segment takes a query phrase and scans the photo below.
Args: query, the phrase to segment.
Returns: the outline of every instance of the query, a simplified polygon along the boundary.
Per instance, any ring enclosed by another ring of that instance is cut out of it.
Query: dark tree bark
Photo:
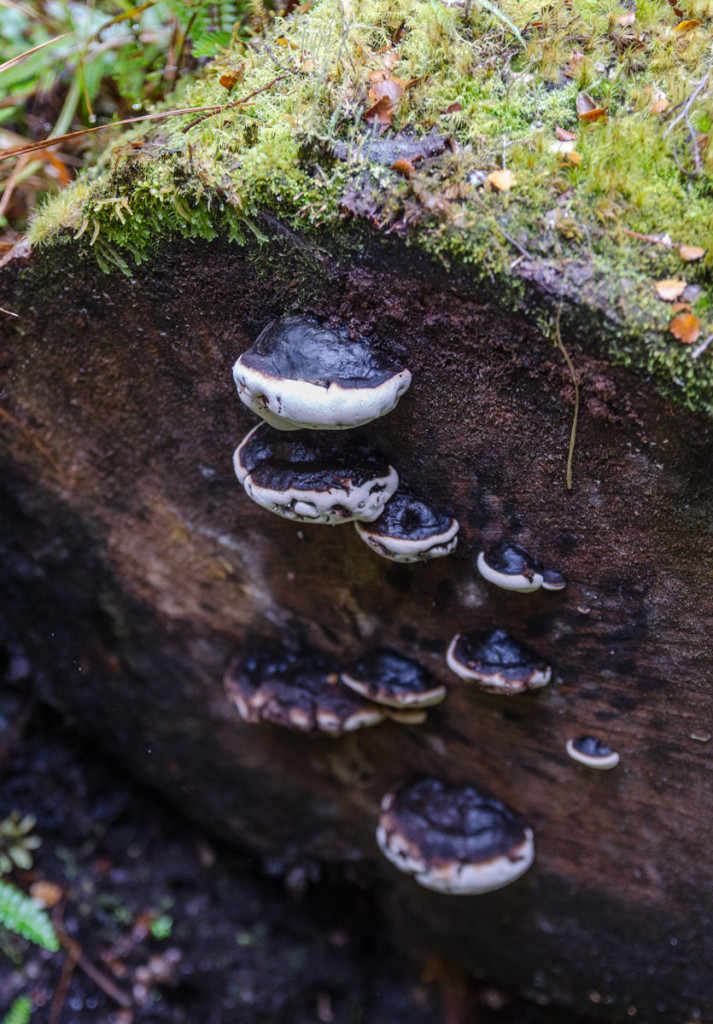
[[[710,979],[713,868],[707,842],[712,813],[710,667],[713,652],[711,435],[708,423],[673,407],[642,380],[594,355],[576,354],[582,399],[571,493],[564,482],[575,394],[564,361],[528,316],[505,314],[487,289],[437,268],[404,247],[365,247],[359,259],[333,261],[326,243],[320,247],[276,233],[264,249],[179,242],[133,277],[105,276],[69,247],[8,267],[3,305],[22,315],[3,332],[3,441],[2,634],[11,679],[26,682],[192,816],[241,848],[273,856],[373,862],[384,907],[410,947],[449,954],[482,977],[609,1019],[680,1021],[713,1014]],[[231,465],[232,450],[255,421],[235,396],[230,366],[270,319],[295,310],[349,326],[409,365],[414,383],[394,413],[364,430],[390,457],[404,481],[453,511],[462,524],[456,554],[422,565],[397,566],[374,555],[349,527],[301,527],[254,506],[236,482]],[[222,674],[230,658],[256,639],[294,641],[345,660],[378,642],[424,661],[450,687],[447,699],[420,728],[385,724],[342,739],[311,739],[274,727],[244,725],[223,692]],[[423,891],[380,859],[373,836],[381,797],[396,781],[421,773],[479,785],[518,810],[536,832],[536,865],[511,888],[480,897],[449,897]],[[454,632],[501,626],[537,649],[554,667],[553,683],[535,695],[498,698],[460,681],[445,667],[444,652]],[[566,573],[569,583],[562,593],[508,594],[483,583],[473,566],[482,542],[514,538]],[[564,752],[569,736],[598,734],[622,754],[619,768],[601,774],[578,766]]]

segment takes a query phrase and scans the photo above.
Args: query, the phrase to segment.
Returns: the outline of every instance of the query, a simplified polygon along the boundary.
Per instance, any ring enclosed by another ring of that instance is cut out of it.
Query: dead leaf
[[[584,59],[585,54],[575,49],[567,65],[563,70],[562,74],[568,78],[576,78],[580,72]]]
[[[706,253],[705,249],[696,245],[682,245],[679,250],[679,254],[682,260],[689,262],[701,259]]]
[[[392,125],[394,112],[394,104],[387,96],[383,96],[365,112],[364,116],[367,123],[371,124],[375,122],[380,126],[380,130]]]
[[[572,132],[562,128],[558,124],[555,128],[555,133],[558,140],[563,141],[575,141],[577,136]]]
[[[239,80],[239,76],[233,73],[226,73],[219,78],[219,84],[229,91],[230,91]]]
[[[681,33],[689,31],[700,26],[701,24],[700,20],[696,19],[689,19],[681,22],[676,26],[675,31]]]
[[[691,344],[695,342],[699,339],[701,331],[699,320],[693,313],[681,313],[675,317],[671,322],[669,328],[672,334],[683,344]]]
[[[32,883],[29,890],[31,897],[41,903],[44,908],[48,909],[57,905],[63,896],[63,891],[62,887],[54,883],[47,881],[37,881]]]
[[[691,312],[692,308],[690,302],[679,301],[675,302],[671,305],[671,313],[678,313],[684,311]]]
[[[577,115],[581,115],[590,111],[598,108],[598,104],[594,100],[587,92],[581,92],[577,95],[575,104]]]
[[[594,108],[578,115],[579,120],[586,123],[599,121],[601,120],[606,122],[608,119],[607,108]]]
[[[687,282],[679,279],[664,279],[656,282],[654,286],[657,296],[664,301],[672,302],[680,297],[687,287]]]
[[[515,181],[513,173],[508,169],[491,172],[485,179],[485,184],[490,186],[498,191],[509,191],[513,186]]]
[[[630,25],[634,23],[636,18],[636,12],[634,8],[627,13],[616,18],[616,23],[623,26]]]
[[[574,150],[572,150],[566,154],[566,159],[571,163],[576,166],[580,165],[582,161],[582,157],[580,153]]]
[[[391,72],[400,58],[398,52],[394,49],[390,49],[384,56],[383,60],[385,65]]]
[[[374,71],[369,76],[372,82],[372,87],[369,91],[369,98],[372,102],[372,106],[365,112],[365,120],[369,123],[378,123],[382,131],[392,124],[396,105],[407,88],[416,83],[420,79],[414,78],[407,80],[395,77],[390,77],[388,71]]]
[[[448,114],[462,111],[462,106],[458,101],[452,103],[445,109],[444,113]]]
[[[662,113],[668,109],[671,104],[665,95],[660,94],[658,99],[652,104],[651,113],[658,114]]]
[[[407,179],[411,177],[415,171],[414,165],[408,159],[398,159],[391,165],[391,169],[400,174]]]

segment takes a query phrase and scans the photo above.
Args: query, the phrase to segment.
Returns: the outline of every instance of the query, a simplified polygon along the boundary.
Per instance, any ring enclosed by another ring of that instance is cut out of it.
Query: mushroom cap
[[[599,738],[591,736],[582,736],[568,740],[566,746],[567,752],[572,759],[586,766],[602,770],[612,769],[618,765],[620,758],[619,754],[604,744]]]
[[[379,723],[385,718],[382,709],[360,697],[339,682],[339,669],[331,660],[317,653],[301,654],[278,648],[250,653],[232,662],[225,673],[224,684],[228,696],[235,704],[242,718],[249,723],[269,722],[289,729],[314,735],[322,733],[334,736]]]
[[[471,786],[461,786],[430,778],[424,778],[414,782],[401,785],[383,798],[377,836],[378,845],[387,858],[399,869],[413,876],[420,885],[439,892],[457,894],[476,894],[491,891],[507,885],[525,872],[534,859],[533,834],[511,810],[497,800],[484,796]]]
[[[359,660],[354,667],[341,674],[341,679],[350,689],[379,704],[394,708],[421,708],[431,706],[443,700],[446,692],[445,686],[437,681],[425,666],[388,648],[371,651]]]
[[[260,423],[249,432],[234,453],[235,472],[250,498],[263,507],[279,515],[293,520],[334,525],[359,519],[372,520],[381,514],[383,506],[399,485],[397,472],[371,445],[355,435],[317,434],[307,431],[286,434],[271,427],[266,423]]]
[[[543,585],[542,565],[521,546],[503,541],[478,555],[477,568],[484,578],[500,588],[524,593],[536,591]]]
[[[447,555],[456,548],[459,526],[458,521],[450,516],[435,509],[430,504],[404,491],[398,491],[388,502],[377,522],[367,527],[355,522],[357,533],[375,552],[391,560],[404,563],[417,562]]]
[[[302,316],[291,316],[268,323],[250,349],[241,355],[233,367],[233,374],[240,400],[278,430],[291,430],[303,428],[337,430],[363,425],[391,411],[410,384],[411,375],[408,370],[393,364],[384,355],[373,351],[366,338],[351,339],[345,328],[334,329]]]
[[[448,666],[464,680],[477,682],[484,690],[509,695],[513,695],[544,686],[551,680],[551,670],[534,651],[510,637],[504,630],[496,630],[490,635],[480,632],[454,636],[449,646],[446,657]]]

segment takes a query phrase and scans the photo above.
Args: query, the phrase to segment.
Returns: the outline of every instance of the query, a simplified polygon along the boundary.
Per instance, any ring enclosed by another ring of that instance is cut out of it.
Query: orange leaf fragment
[[[663,113],[669,108],[670,104],[668,100],[665,96],[662,96],[654,102],[651,108],[652,113],[657,114]]]
[[[679,254],[682,260],[689,262],[701,259],[705,255],[706,251],[704,248],[696,245],[682,245],[679,250]]]
[[[47,909],[54,907],[61,899],[63,895],[63,891],[62,887],[54,883],[47,881],[36,881],[31,884],[30,889],[30,894],[32,898],[40,902]]]
[[[452,103],[446,108],[445,113],[448,114],[462,111],[462,107],[461,103],[456,101]]]
[[[485,178],[485,183],[498,191],[508,191],[513,187],[515,179],[512,171],[507,169],[493,171]]]
[[[685,310],[686,311],[691,312],[692,308],[690,303],[683,301],[679,301],[672,303],[671,308],[672,313],[678,313]]]
[[[669,328],[672,334],[683,344],[691,344],[697,341],[700,336],[701,330],[698,318],[693,313],[682,313],[674,317],[670,324]]]
[[[574,150],[573,150],[566,154],[566,158],[568,161],[578,167],[582,162],[582,158],[581,154]]]
[[[668,301],[672,302],[680,297],[687,286],[687,282],[679,279],[664,279],[655,283],[655,290],[658,297],[664,301]]]
[[[391,169],[400,174],[407,179],[411,177],[415,171],[414,165],[407,159],[398,159],[391,165]]]
[[[561,141],[575,141],[577,137],[575,133],[562,128],[558,124],[555,129],[556,138]]]
[[[636,13],[634,8],[627,13],[621,16],[616,19],[616,23],[623,26],[630,25],[635,23]]]
[[[219,78],[219,84],[229,91],[231,90],[238,80],[238,75],[231,73],[226,73]]]
[[[364,116],[367,123],[371,124],[377,122],[382,129],[391,126],[393,121],[394,109],[394,104],[387,96],[383,96],[365,112]]]
[[[580,121],[588,123],[602,120],[606,122],[608,119],[607,109],[598,107],[579,114],[578,117]]]
[[[701,25],[700,20],[696,19],[689,19],[681,22],[676,26],[675,31],[681,33],[689,31]]]

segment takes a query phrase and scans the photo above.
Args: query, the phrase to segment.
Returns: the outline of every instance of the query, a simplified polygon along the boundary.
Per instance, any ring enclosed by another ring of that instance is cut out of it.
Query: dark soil
[[[14,809],[37,818],[34,832],[43,840],[30,871],[15,871],[11,879],[26,892],[35,881],[50,881],[61,889],[61,899],[51,912],[64,944],[59,954],[46,953],[0,928],[0,1009],[4,1012],[19,995],[28,995],[34,1004],[33,1022],[61,1024],[165,1022],[199,1024],[308,1024],[470,1024],[541,1024],[558,1016],[503,992],[476,985],[457,968],[436,960],[418,965],[408,964],[391,945],[365,885],[359,879],[312,862],[292,865],[251,862],[206,836],[81,737],[64,726],[52,711],[7,687],[0,697],[0,823]]]

